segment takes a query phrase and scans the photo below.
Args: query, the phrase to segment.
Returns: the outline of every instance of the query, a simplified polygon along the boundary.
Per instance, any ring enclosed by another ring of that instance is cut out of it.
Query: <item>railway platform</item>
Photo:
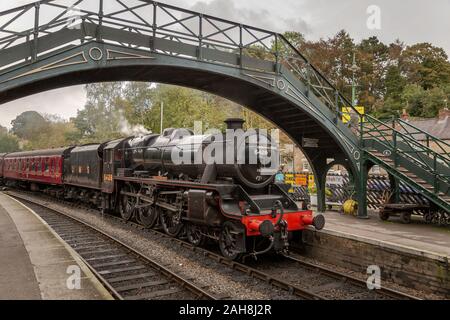
[[[378,218],[378,214],[373,211],[369,211],[369,219],[358,219],[352,216],[346,215],[333,211],[327,211],[325,214],[326,222],[324,231],[345,237],[350,237],[354,239],[375,244],[379,246],[412,253],[424,256],[435,257],[446,257],[450,260],[450,229],[445,227],[440,227],[436,225],[426,224],[421,217],[413,217],[410,224],[402,224],[397,218],[393,217],[388,221],[383,221]]]
[[[7,300],[82,300],[96,300],[113,299],[108,292],[94,276],[74,251],[67,245],[31,210],[5,194],[0,193],[0,255],[2,263],[0,265],[0,300]]]
[[[306,245],[306,255],[317,260],[339,266],[356,272],[367,273],[373,265],[380,268],[383,279],[395,284],[435,294],[441,294],[450,299],[450,229],[433,225],[428,225],[419,217],[414,217],[410,224],[403,224],[393,218],[388,221],[381,221],[375,212],[369,212],[369,219],[359,219],[353,216],[344,215],[337,212],[328,211],[324,213],[326,221],[325,228],[317,232],[311,228],[304,238]]]

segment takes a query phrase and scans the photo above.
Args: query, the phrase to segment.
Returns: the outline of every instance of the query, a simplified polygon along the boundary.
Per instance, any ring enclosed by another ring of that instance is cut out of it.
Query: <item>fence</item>
[[[329,174],[327,177],[326,190],[327,188],[326,202],[328,205],[335,204],[341,204],[346,200],[353,196],[354,190],[350,183],[348,174]],[[378,209],[384,202],[390,191],[390,182],[388,176],[384,175],[375,175],[373,174],[368,176],[367,189],[367,195],[368,207],[372,209]],[[399,186],[400,194],[400,202],[406,203],[429,204],[428,200],[424,197],[416,190],[408,186],[401,181]],[[310,194],[307,186],[294,185],[291,187],[291,192],[296,200],[306,200],[310,203]]]

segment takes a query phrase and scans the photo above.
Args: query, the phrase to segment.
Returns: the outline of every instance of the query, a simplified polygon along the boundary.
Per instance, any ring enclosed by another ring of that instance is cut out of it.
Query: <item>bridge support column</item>
[[[390,174],[389,173],[390,191],[390,198],[386,199],[385,200],[389,203],[398,203],[400,200],[399,184],[399,180]]]
[[[369,168],[368,167],[368,163],[365,159],[361,159],[360,164],[360,171],[358,179],[357,178],[358,184],[357,192],[358,210],[358,218],[362,218],[365,219],[369,218],[367,212],[367,186],[368,172]]]
[[[325,212],[326,208],[326,173],[323,173],[318,176],[316,181],[317,195],[317,208],[319,212]]]
[[[326,159],[322,158],[314,160],[313,164],[315,177],[315,182],[317,194],[317,212],[325,212],[326,208],[326,177],[328,169],[326,163]]]

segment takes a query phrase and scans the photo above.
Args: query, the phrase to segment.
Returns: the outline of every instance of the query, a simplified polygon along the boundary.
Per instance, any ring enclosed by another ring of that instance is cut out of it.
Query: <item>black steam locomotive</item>
[[[285,190],[284,186],[273,182],[279,156],[278,149],[270,137],[258,131],[246,131],[242,129],[243,119],[228,119],[226,133],[198,135],[187,129],[165,129],[162,135],[154,134],[74,147],[0,155],[0,179],[9,184],[19,184],[28,186],[33,190],[43,191],[62,198],[89,202],[106,212],[117,213],[125,220],[132,219],[150,229],[159,224],[166,233],[174,237],[184,235],[193,245],[203,245],[208,238],[218,241],[221,252],[226,258],[235,259],[245,254],[256,255],[272,250],[279,252],[286,251],[292,238],[299,238],[303,229],[308,225],[314,225],[317,230],[324,226],[324,219],[322,215],[315,216],[304,206],[301,210]]]

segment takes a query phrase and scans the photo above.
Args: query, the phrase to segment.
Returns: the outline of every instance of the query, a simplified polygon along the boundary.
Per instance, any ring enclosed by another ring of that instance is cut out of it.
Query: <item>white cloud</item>
[[[0,105],[0,125],[10,128],[11,126],[11,121],[16,118],[16,116],[23,112],[30,110],[35,110],[42,113],[56,114],[66,119],[68,119],[76,115],[78,109],[83,109],[86,99],[85,91],[82,86],[72,86],[64,88],[48,91],[36,94],[19,99]]]

